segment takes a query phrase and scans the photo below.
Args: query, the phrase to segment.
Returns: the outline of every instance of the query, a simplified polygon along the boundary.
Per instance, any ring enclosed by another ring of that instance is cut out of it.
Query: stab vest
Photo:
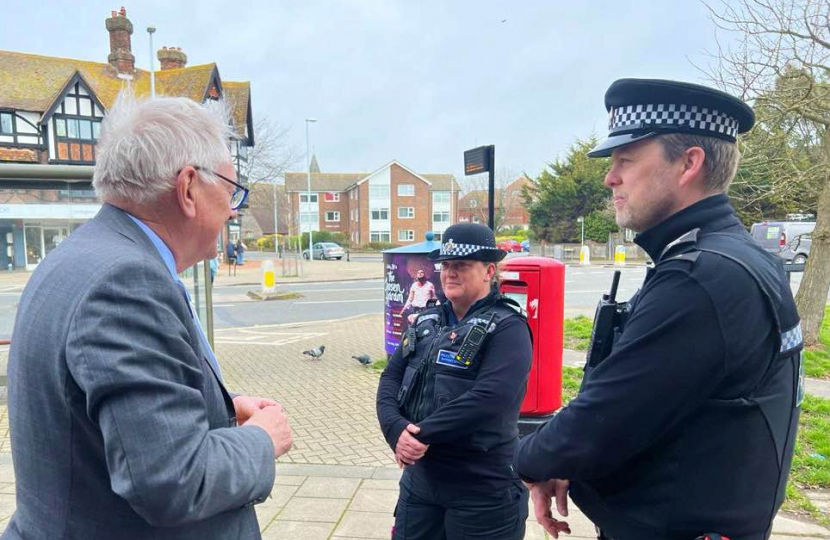
[[[521,317],[526,323],[526,318],[519,303],[495,293],[484,305],[469,313],[455,325],[450,325],[444,307],[439,306],[422,311],[404,335],[401,346],[407,364],[398,395],[398,403],[403,415],[414,423],[420,422],[449,402],[472,388],[481,366],[481,350],[486,348],[489,336],[502,322],[511,317]],[[477,450],[485,451],[518,436],[518,425],[514,421],[508,425],[492,425],[473,434],[469,445]],[[483,326],[487,334],[468,365],[458,359],[458,354],[466,337],[476,325]]]

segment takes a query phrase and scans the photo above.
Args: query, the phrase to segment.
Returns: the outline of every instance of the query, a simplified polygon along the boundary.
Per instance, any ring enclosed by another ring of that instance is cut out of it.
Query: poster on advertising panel
[[[414,320],[417,314],[428,307],[444,301],[440,281],[440,264],[429,260],[426,253],[388,253],[384,253],[385,283],[385,348],[387,355],[392,355],[400,343],[403,334]]]

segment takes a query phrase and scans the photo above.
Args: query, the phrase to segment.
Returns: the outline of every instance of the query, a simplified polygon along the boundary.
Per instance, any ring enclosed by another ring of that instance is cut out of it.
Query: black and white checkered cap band
[[[684,104],[640,104],[612,108],[609,113],[609,130],[613,133],[650,127],[687,126],[695,130],[707,131],[737,139],[739,124],[737,119],[718,110]]]
[[[797,347],[801,346],[803,341],[801,324],[781,334],[781,345],[780,352],[785,352]]]
[[[461,257],[472,254],[481,250],[497,250],[500,248],[473,244],[464,244],[454,243],[451,239],[442,245],[440,251],[440,255],[460,256]]]

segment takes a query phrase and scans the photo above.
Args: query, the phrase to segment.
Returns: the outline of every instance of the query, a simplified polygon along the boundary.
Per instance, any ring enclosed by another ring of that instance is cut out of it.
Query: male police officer
[[[670,81],[622,79],[612,84],[604,99],[610,115],[610,135],[588,155],[613,158],[604,183],[612,189],[617,223],[640,233],[635,240],[652,258],[656,266],[648,270],[641,290],[630,301],[627,322],[620,326],[611,353],[602,361],[588,363],[580,395],[541,429],[521,442],[515,461],[517,472],[530,486],[537,518],[549,531],[553,526],[550,498],[555,495],[560,513],[565,511],[567,480],[573,500],[602,531],[601,537],[623,540],[690,540],[709,531],[723,534],[734,540],[764,540],[783,497],[793,450],[801,395],[800,372],[801,333],[796,309],[779,259],[758,248],[736,217],[725,193],[740,160],[735,136],[752,128],[755,116],[747,105],[726,93],[696,85]]]

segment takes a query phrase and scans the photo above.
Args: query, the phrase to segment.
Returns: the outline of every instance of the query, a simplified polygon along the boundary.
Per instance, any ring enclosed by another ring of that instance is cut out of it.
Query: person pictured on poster
[[[418,313],[427,308],[430,300],[437,301],[437,298],[435,286],[432,282],[428,281],[424,269],[418,269],[416,275],[416,279],[410,287],[409,297],[400,312],[402,317],[406,311],[411,309],[411,313],[407,314],[407,320],[411,325]]]

